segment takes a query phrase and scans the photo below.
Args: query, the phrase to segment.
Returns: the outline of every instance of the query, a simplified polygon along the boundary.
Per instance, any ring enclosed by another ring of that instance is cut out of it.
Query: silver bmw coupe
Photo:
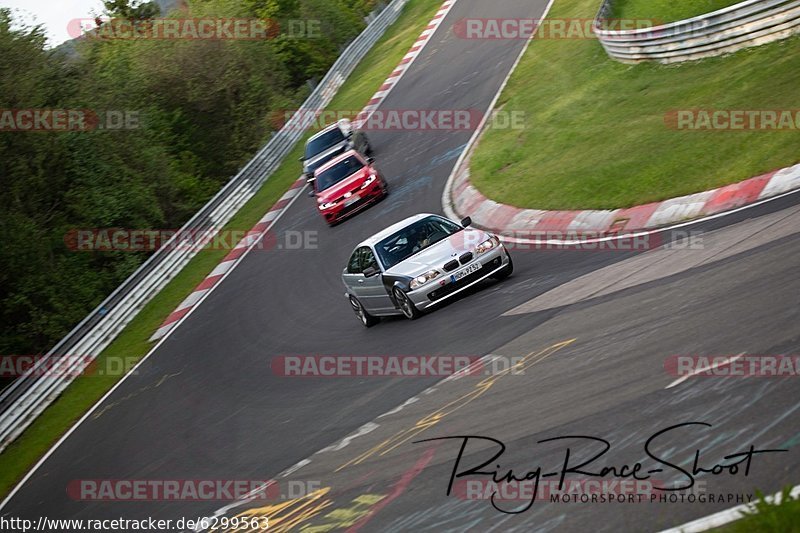
[[[510,256],[498,237],[478,229],[470,228],[471,221],[469,216],[459,224],[441,216],[432,214],[418,214],[388,227],[359,244],[353,252],[342,275],[347,297],[355,313],[364,326],[370,327],[379,321],[379,317],[401,314],[412,320],[418,318],[423,311],[449,298],[487,278],[504,279],[513,272],[513,264]]]

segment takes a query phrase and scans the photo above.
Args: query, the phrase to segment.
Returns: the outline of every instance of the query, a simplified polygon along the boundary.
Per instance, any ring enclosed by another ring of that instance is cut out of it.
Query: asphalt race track
[[[800,216],[795,195],[682,229],[703,237],[701,250],[682,250],[684,254],[707,253],[707,260],[685,268],[662,268],[658,277],[575,302],[510,315],[506,313],[580,277],[599,286],[630,276],[629,261],[660,264],[635,251],[516,250],[514,276],[501,283],[491,282],[416,321],[389,318],[368,331],[359,324],[343,295],[340,272],[355,244],[384,226],[418,212],[441,213],[441,194],[447,177],[472,132],[372,132],[375,157],[390,186],[390,197],[334,228],[327,228],[310,198],[300,197],[278,222],[273,239],[280,245],[287,231],[316,236],[317,248],[254,250],[158,349],[57,449],[2,509],[2,515],[32,518],[196,517],[210,515],[229,502],[166,501],[104,502],[73,501],[65,489],[75,479],[272,479],[304,459],[311,461],[280,481],[299,480],[319,485],[319,492],[275,510],[274,502],[243,502],[226,513],[269,514],[274,531],[316,524],[323,531],[338,529],[396,531],[538,530],[653,530],[677,525],[735,504],[731,503],[537,503],[521,514],[500,513],[488,502],[445,496],[459,441],[412,441],[456,435],[486,435],[503,441],[508,448],[501,463],[523,474],[539,465],[551,470],[563,462],[566,444],[536,444],[537,440],[573,434],[603,437],[613,445],[597,466],[645,462],[644,441],[660,429],[686,422],[706,422],[714,427],[687,426],[666,434],[657,445],[663,456],[690,467],[696,448],[710,467],[727,454],[755,448],[787,448],[788,452],[755,456],[749,474],[697,477],[707,493],[773,492],[800,479],[800,423],[797,382],[790,378],[696,378],[666,389],[676,379],[663,369],[669,355],[797,354],[800,347]],[[462,40],[450,30],[460,18],[542,17],[545,0],[458,0],[437,33],[382,105],[383,109],[486,110],[525,42]],[[439,378],[287,378],[274,375],[270,361],[281,355],[488,355],[526,358],[524,371],[484,383],[475,375],[441,383]],[[470,443],[461,464],[475,466],[491,456],[488,445]],[[572,452],[586,456],[596,449],[584,443],[572,445]],[[342,442],[367,423],[368,433]],[[658,481],[686,480],[672,471]],[[717,261],[707,249],[718,249],[725,257]],[[519,501],[499,506],[507,509],[527,505]],[[668,241],[680,234],[667,231],[662,237]],[[302,503],[304,511],[288,517]]]

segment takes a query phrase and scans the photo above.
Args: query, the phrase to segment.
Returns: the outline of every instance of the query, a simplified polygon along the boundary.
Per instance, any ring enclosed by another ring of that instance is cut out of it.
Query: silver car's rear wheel
[[[406,318],[413,320],[419,317],[421,313],[403,290],[398,287],[395,287],[394,291],[395,299],[400,309]]]
[[[379,319],[371,315],[364,309],[362,304],[358,299],[351,295],[349,296],[349,300],[354,312],[361,322],[365,327],[371,327],[379,322]]]

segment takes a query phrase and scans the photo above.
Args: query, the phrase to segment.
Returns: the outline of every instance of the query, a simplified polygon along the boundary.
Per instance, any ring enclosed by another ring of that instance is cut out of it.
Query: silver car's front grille
[[[458,260],[454,260],[447,262],[443,267],[444,271],[446,272],[450,272],[458,268],[459,264]]]

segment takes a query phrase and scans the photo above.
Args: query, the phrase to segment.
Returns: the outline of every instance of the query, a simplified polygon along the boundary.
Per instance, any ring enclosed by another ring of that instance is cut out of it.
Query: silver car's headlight
[[[441,272],[435,269],[414,278],[410,283],[410,289],[415,290],[441,275]]]
[[[319,209],[321,210],[325,210],[334,207],[336,204],[336,202],[327,202],[329,203],[324,203],[319,205]]]
[[[499,245],[499,239],[495,236],[493,236],[481,243],[476,247],[476,253],[479,255],[484,253],[494,248]]]

